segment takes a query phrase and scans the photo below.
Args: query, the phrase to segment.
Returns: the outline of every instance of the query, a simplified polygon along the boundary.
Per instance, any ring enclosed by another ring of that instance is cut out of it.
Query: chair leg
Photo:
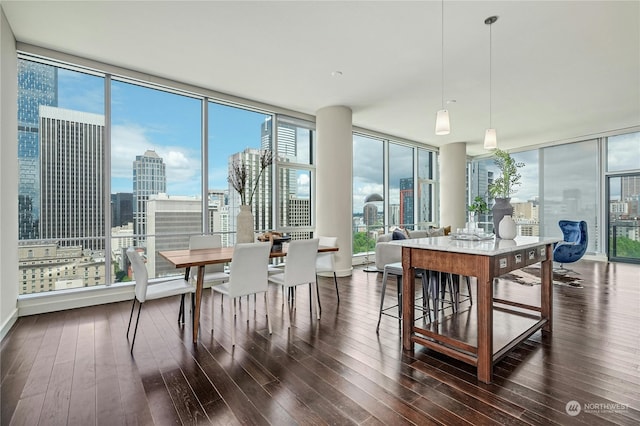
[[[192,327],[195,327],[195,293],[191,293],[190,300],[191,298],[191,319]]]
[[[383,309],[384,301],[386,290],[386,282],[387,274],[386,270],[383,274],[381,297],[380,304],[379,317],[376,329],[376,333],[378,333],[382,315]]]
[[[129,322],[127,330],[127,338],[128,338],[133,314],[135,306],[136,299],[135,296],[134,297],[131,310]]]
[[[264,294],[265,309],[266,311],[267,323],[270,336],[272,333],[272,329],[270,317],[269,312],[269,307],[267,293],[266,291]]]
[[[334,280],[336,290],[337,300],[339,304],[340,300],[340,299],[338,287],[337,276],[335,272],[333,272]]]
[[[426,270],[424,270],[421,275],[422,288],[423,296],[423,316],[426,309],[426,315],[428,316],[429,322],[432,322],[430,303],[429,299],[430,295],[429,292],[429,272]]]
[[[316,293],[316,297],[313,298],[314,302],[315,300],[316,316],[319,321],[320,319],[320,306],[318,289],[317,284],[312,282],[311,284],[310,282],[310,286],[315,286]]]
[[[472,293],[471,291],[470,278],[469,276],[465,276],[467,288],[470,305],[473,305]]]
[[[285,304],[285,314],[287,326],[288,329],[292,328],[291,327],[290,312],[289,305],[288,301],[285,301],[284,306]],[[292,288],[287,288],[287,293],[290,289]],[[285,293],[283,290],[283,298],[285,297],[284,294]]]
[[[232,348],[233,347],[235,346],[235,320],[234,322],[235,316],[235,308],[236,310],[235,298],[233,298],[229,297],[229,308],[230,312],[233,312],[233,314],[230,322],[231,326]]]
[[[214,293],[213,288],[212,286],[211,293],[211,317],[212,321],[211,326],[211,331],[213,334],[214,328],[214,297],[215,291]]]
[[[403,294],[402,291],[402,275],[396,275],[397,287],[398,312],[398,318],[400,323],[402,316],[402,310],[403,306],[402,299]]]
[[[316,292],[318,303],[319,308],[320,306],[320,312],[321,310],[321,306],[319,290],[318,279],[317,273],[316,275]]]
[[[183,294],[182,293],[181,298],[179,311],[178,320],[178,324],[180,325],[184,324],[184,303],[185,295]]]
[[[139,320],[142,304],[143,303],[139,303],[139,307],[137,317],[135,326],[134,331],[133,339],[132,341],[130,353],[132,354],[135,343],[136,338],[137,334],[137,331]]]
[[[438,303],[440,288],[440,282],[439,284],[440,277],[439,272],[434,271],[430,271],[429,283],[431,299],[433,306],[434,316],[433,320],[437,321],[439,317],[439,308]]]

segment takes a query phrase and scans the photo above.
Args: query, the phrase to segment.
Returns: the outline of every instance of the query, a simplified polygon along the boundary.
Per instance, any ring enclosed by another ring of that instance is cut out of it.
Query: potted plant
[[[476,216],[484,213],[488,213],[490,211],[485,200],[480,196],[476,196],[473,201],[468,207],[469,215],[469,220],[468,224],[469,228],[475,230],[476,226]]]
[[[236,242],[241,243],[254,242],[254,217],[251,209],[251,205],[253,198],[265,169],[271,165],[274,159],[272,150],[260,150],[259,157],[258,171],[255,178],[251,175],[249,167],[243,158],[232,163],[229,168],[228,181],[231,185],[238,193],[241,201],[240,210],[237,217],[237,229]]]
[[[473,214],[478,214],[487,213],[490,211],[486,202],[481,196],[476,196],[473,201],[468,207],[469,212]]]
[[[510,203],[511,195],[515,193],[516,187],[520,185],[521,175],[518,171],[519,168],[524,167],[524,163],[515,161],[508,152],[498,149],[494,153],[494,162],[499,170],[499,174],[489,185],[488,189],[490,197],[495,198],[495,203],[492,209],[493,213],[494,232],[498,238],[500,238],[499,225],[505,215],[511,216],[513,212],[513,207]]]

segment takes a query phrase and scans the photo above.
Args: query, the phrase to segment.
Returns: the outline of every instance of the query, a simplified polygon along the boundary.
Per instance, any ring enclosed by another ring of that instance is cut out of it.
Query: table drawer
[[[512,252],[507,254],[495,256],[494,261],[494,269],[497,276],[508,272],[517,269],[537,263],[546,259],[546,255],[545,246],[541,246],[539,247],[533,247]]]

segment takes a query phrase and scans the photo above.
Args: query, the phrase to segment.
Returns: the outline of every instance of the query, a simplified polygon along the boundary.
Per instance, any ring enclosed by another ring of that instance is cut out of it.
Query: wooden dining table
[[[159,255],[179,269],[185,268],[185,278],[189,278],[190,267],[198,267],[195,297],[195,303],[193,329],[193,342],[197,344],[199,325],[201,302],[203,289],[205,269],[206,265],[225,263],[231,262],[233,258],[234,247],[224,247],[220,248],[194,249],[186,249],[166,251],[159,252]],[[287,246],[280,250],[272,250],[270,254],[270,258],[281,258],[287,256]],[[333,252],[338,251],[338,247],[319,246],[318,252]]]

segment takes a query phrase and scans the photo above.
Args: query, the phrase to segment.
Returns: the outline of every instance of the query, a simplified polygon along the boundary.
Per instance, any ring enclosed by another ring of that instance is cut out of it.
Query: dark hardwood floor
[[[240,424],[356,424],[483,425],[540,424],[579,425],[640,424],[640,265],[614,264],[583,261],[571,266],[580,274],[582,288],[554,285],[554,332],[548,336],[538,332],[495,365],[495,382],[489,385],[477,382],[474,368],[417,346],[414,353],[402,353],[398,320],[383,316],[379,335],[375,334],[382,275],[355,270],[352,277],[340,278],[340,305],[337,301],[332,279],[320,278],[322,319],[318,322],[310,316],[308,290],[299,288],[291,333],[284,327],[281,292],[272,287],[270,294],[273,334],[267,332],[263,299],[259,296],[255,315],[253,299],[242,301],[236,322],[237,346],[231,347],[228,303],[221,307],[219,294],[214,297],[214,329],[211,333],[211,293],[204,293],[200,343],[192,345],[190,326],[177,326],[178,298],[148,302],[142,310],[140,329],[132,357],[125,334],[131,302],[119,303],[20,318],[1,344],[1,425]],[[497,294],[531,303],[538,289],[519,284],[498,282]],[[569,401],[577,401],[582,412],[572,417],[566,412]],[[395,284],[390,280],[385,298],[391,304],[395,299]]]

